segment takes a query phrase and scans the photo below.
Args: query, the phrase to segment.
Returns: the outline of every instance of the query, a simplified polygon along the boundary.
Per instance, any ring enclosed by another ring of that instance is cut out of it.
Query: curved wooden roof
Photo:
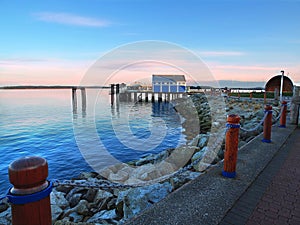
[[[278,75],[273,77],[266,83],[265,87],[265,91],[268,92],[273,92],[275,89],[276,87],[280,92],[281,78],[282,75]],[[283,84],[283,92],[293,92],[293,83],[289,77],[285,76],[284,75]]]

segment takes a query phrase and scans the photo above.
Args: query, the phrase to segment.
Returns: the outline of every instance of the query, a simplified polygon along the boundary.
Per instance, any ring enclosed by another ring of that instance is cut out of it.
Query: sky
[[[111,52],[123,46],[134,43],[152,40],[178,46],[196,55],[211,72],[213,78],[209,79],[249,82],[260,82],[265,83],[273,76],[284,70],[294,83],[300,84],[300,0],[187,0],[183,1],[153,0],[72,0],[17,1],[0,0],[0,86],[15,85],[77,85],[96,62],[100,61]],[[168,66],[151,65],[147,62],[143,67],[131,65],[132,69],[127,71],[122,71],[122,76],[117,76],[120,82],[141,81],[146,76],[150,77],[154,73],[182,73],[181,69],[173,71],[177,65]],[[170,50],[168,57],[173,57]],[[196,80],[198,76],[191,74]],[[178,63],[182,65],[188,61]],[[98,76],[110,76],[106,74]],[[145,74],[139,78],[141,73]]]

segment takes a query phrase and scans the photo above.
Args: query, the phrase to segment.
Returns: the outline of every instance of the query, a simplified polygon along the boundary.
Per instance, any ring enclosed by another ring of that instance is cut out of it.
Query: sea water
[[[80,90],[77,91],[77,108],[72,108],[71,90],[64,90],[51,89],[47,90],[0,90],[0,196],[11,186],[8,179],[8,168],[10,163],[19,158],[27,156],[42,156],[48,161],[49,169],[49,179],[70,179],[85,171],[94,171],[93,163],[89,162],[88,158],[92,158],[102,165],[106,165],[107,161],[116,162],[116,161],[125,162],[138,159],[149,154],[159,152],[185,143],[185,137],[182,133],[183,130],[180,117],[173,108],[172,103],[133,102],[121,102],[116,96],[112,106],[111,97],[107,90],[97,90],[87,89],[87,108],[82,110],[81,103]],[[102,153],[107,155],[111,158],[101,157]],[[91,137],[95,137],[92,141]]]

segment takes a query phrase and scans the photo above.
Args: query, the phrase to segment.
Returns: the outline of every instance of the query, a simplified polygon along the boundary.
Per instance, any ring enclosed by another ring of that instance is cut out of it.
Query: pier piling
[[[87,106],[86,101],[86,89],[85,88],[81,88],[81,92],[82,102],[82,112],[86,112],[86,104]]]
[[[73,112],[76,112],[77,110],[77,99],[76,88],[72,88],[72,104]]]

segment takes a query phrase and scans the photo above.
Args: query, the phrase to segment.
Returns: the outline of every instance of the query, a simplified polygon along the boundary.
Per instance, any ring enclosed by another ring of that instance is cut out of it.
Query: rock
[[[99,224],[91,223],[81,222],[77,222],[79,223],[72,222],[65,220],[61,220],[57,221],[53,224],[56,225],[101,225]],[[105,225],[107,224],[106,222]]]
[[[150,164],[146,164],[135,169],[134,178],[136,178],[138,180],[145,181],[149,181],[157,178],[161,176],[160,175],[156,169],[155,165],[148,163]]]
[[[103,191],[104,190],[99,190],[99,192],[101,191],[105,192],[103,193],[98,193],[98,196],[96,196],[94,201],[95,207],[97,212],[105,209],[113,209],[110,207],[114,207],[114,204],[113,206],[109,205],[108,207],[108,203],[110,202],[114,199],[112,194],[108,192]]]
[[[238,148],[240,148],[246,144],[248,142],[244,141],[239,141]]]
[[[171,154],[165,161],[171,164],[174,169],[178,169],[184,167],[189,161],[194,153],[198,148],[197,148],[193,146],[181,146],[183,147],[176,148]]]
[[[119,193],[119,195],[116,203],[118,208],[117,211],[120,215],[120,205],[122,205],[125,219],[131,218],[135,215],[141,212],[152,205],[154,203],[156,203],[162,199],[168,194],[172,191],[172,187],[170,183],[166,182],[162,184],[156,184],[143,187],[133,188]]]
[[[112,198],[107,204],[106,208],[109,210],[115,209],[116,205],[117,198],[116,200],[116,198]]]
[[[62,185],[58,185],[60,186],[55,187],[55,190],[59,192],[62,192],[66,194],[70,192],[71,189],[72,191],[73,187],[66,186]]]
[[[88,203],[86,200],[80,200],[78,204],[74,209],[77,213],[81,215],[86,216],[89,214],[89,210]]]
[[[63,214],[63,210],[56,204],[52,205],[51,204],[51,209],[52,221],[54,222],[59,219],[61,218],[59,217]]]
[[[84,194],[82,198],[88,201],[89,202],[93,202],[94,199],[96,195],[97,191],[98,190],[92,189],[88,189],[87,193],[85,195]]]
[[[204,171],[211,166],[211,164],[202,162],[199,163],[194,166],[194,169],[199,172],[203,172]]]
[[[65,218],[70,216],[68,215],[70,215],[74,212],[75,212],[80,215],[85,216],[89,215],[89,211],[88,202],[85,200],[80,200],[78,204],[74,207],[65,211],[63,217]]]
[[[208,148],[206,145],[205,147],[201,149],[201,150],[197,152],[192,156],[191,161],[193,162],[201,158],[203,158],[204,155],[208,149]]]
[[[109,192],[99,189],[98,190],[94,198],[94,202],[97,204],[103,200],[105,199],[109,199],[113,197],[113,196],[114,195]]]
[[[82,172],[78,177],[77,179],[82,180],[87,180],[89,178],[93,178],[97,177],[98,173],[94,172]]]
[[[9,204],[5,203],[0,203],[0,213],[4,212],[5,211],[9,208]]]
[[[73,195],[68,197],[69,200],[68,201],[71,208],[75,207],[79,202],[81,198],[82,194],[80,193],[75,194]]]
[[[12,215],[11,214],[11,210],[9,207],[8,209],[0,213],[0,224],[3,225],[11,225],[12,220],[11,222]]]
[[[160,173],[160,177],[163,176],[169,175],[170,174],[174,172],[175,172],[176,168],[174,168],[172,164],[165,161],[160,162],[157,166],[156,166],[159,173]]]
[[[170,178],[170,182],[174,190],[178,189],[178,188],[192,180],[199,176],[202,173],[198,172],[187,171],[183,173]]]
[[[125,171],[119,171],[116,173],[110,173],[108,177],[109,180],[113,182],[120,183],[122,183],[126,181],[129,177],[129,173]]]
[[[54,189],[53,190],[50,195],[51,203],[52,205],[56,205],[60,207],[62,209],[64,209],[68,207],[69,205],[69,203],[64,196],[66,195],[62,192],[59,192]]]
[[[115,223],[109,223],[108,221],[114,221],[112,220],[119,217],[115,214],[115,210],[111,210],[109,211],[103,210],[105,211],[101,211],[95,214],[90,218],[86,221],[89,223],[98,224],[98,223],[102,225],[117,224]],[[109,220],[107,221],[105,220]]]
[[[198,135],[190,141],[188,145],[191,146],[198,146],[200,138],[200,134]]]
[[[83,215],[79,215],[77,212],[73,212],[68,216],[70,221],[75,222],[75,223],[82,222],[83,218],[84,218]]]
[[[207,145],[209,136],[206,134],[201,134],[200,141],[199,139],[198,147],[201,149]]]

